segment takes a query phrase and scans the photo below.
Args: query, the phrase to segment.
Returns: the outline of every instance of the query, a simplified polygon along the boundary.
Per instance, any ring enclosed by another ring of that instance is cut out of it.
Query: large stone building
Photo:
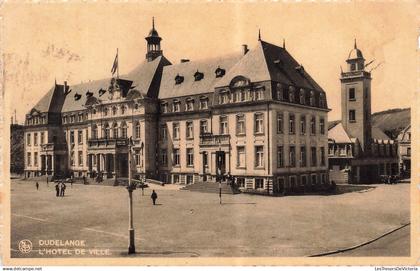
[[[372,128],[371,103],[371,74],[365,68],[365,60],[361,51],[357,46],[355,41],[354,47],[350,52],[346,61],[347,65],[346,70],[341,73],[341,100],[342,120],[329,128],[328,135],[329,147],[328,156],[330,171],[330,180],[339,183],[370,183],[379,181],[381,175],[398,175],[398,163],[397,144],[379,129],[375,127]]]
[[[328,110],[325,92],[284,48],[265,42],[259,37],[257,46],[250,51],[245,45],[241,53],[199,61],[182,60],[175,65],[166,59],[161,48],[161,38],[153,25],[147,39],[146,60],[128,74],[76,85],[55,84],[26,116],[25,137],[25,176],[68,174],[91,177],[101,174],[106,178],[126,178],[128,174],[128,158],[129,138],[133,139],[133,152],[135,164],[134,175],[157,179],[167,183],[189,184],[202,181],[215,181],[217,173],[231,174],[240,188],[245,191],[266,191],[277,194],[290,187],[316,186],[328,183],[327,136],[327,116]]]

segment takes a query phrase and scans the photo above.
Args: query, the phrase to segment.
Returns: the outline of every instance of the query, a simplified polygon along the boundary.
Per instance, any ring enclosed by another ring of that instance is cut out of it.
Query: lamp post
[[[129,241],[128,254],[134,254],[135,252],[135,232],[133,222],[133,210],[132,193],[135,188],[132,182],[132,175],[131,171],[132,165],[132,158],[131,160],[132,152],[132,139],[130,136],[128,144],[128,162],[129,166],[128,175],[128,184],[127,188],[129,195]]]

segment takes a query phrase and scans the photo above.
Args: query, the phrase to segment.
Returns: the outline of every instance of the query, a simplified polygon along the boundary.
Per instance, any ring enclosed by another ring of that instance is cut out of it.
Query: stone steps
[[[197,192],[212,193],[219,193],[219,183],[215,182],[196,182],[196,183],[188,185],[182,188],[181,189],[181,190],[185,190]],[[229,185],[223,182],[221,186],[222,190],[222,194],[236,194],[240,193],[240,190],[236,188],[233,188]]]

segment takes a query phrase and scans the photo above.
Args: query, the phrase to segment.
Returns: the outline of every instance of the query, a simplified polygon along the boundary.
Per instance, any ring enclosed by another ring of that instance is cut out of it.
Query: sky
[[[45,4],[41,3],[5,3],[1,9],[2,21],[2,43],[4,64],[6,113],[12,114],[16,110],[18,122],[22,122],[26,114],[53,85],[55,80],[61,85],[65,79],[72,84],[109,77],[116,51],[119,47],[119,62],[120,74],[127,73],[145,59],[146,47],[145,37],[151,28],[151,17],[155,17],[156,28],[163,40],[161,44],[165,56],[173,63],[178,63],[183,58],[196,60],[227,55],[240,52],[243,43],[252,48],[256,47],[259,28],[263,40],[281,46],[285,38],[286,48],[326,92],[330,110],[329,120],[340,119],[340,66],[345,67],[345,61],[357,37],[357,45],[362,51],[366,61],[375,60],[371,67],[381,64],[372,73],[372,112],[395,108],[411,107],[416,87],[418,66],[417,37],[419,33],[419,23],[416,19],[416,5],[415,1],[395,2],[349,1],[332,3],[288,2],[231,2],[227,3],[213,2],[175,2],[133,2],[119,3],[115,2],[85,3],[78,2]]]

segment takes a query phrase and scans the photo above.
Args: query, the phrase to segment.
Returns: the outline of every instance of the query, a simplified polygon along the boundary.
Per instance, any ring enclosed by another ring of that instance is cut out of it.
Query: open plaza
[[[309,256],[354,246],[369,241],[410,222],[409,199],[410,183],[400,183],[395,185],[370,185],[359,191],[333,195],[307,195],[278,197],[262,196],[246,194],[228,195],[223,194],[221,206],[218,194],[180,190],[178,185],[157,186],[152,184],[144,190],[144,197],[140,188],[134,191],[134,225],[136,232],[136,257],[208,257],[275,256],[279,257],[294,256]],[[128,194],[126,188],[100,185],[67,184],[65,197],[56,197],[54,183],[40,182],[38,191],[33,180],[11,180],[11,257],[51,257],[51,252],[60,257],[120,257],[127,256],[128,238]],[[383,241],[379,249],[365,252],[367,256],[409,256],[409,231],[407,226],[398,236],[399,240]],[[29,253],[22,253],[19,249],[19,241],[29,239],[33,246]],[[158,194],[157,205],[153,206],[150,197],[153,188]],[[387,245],[394,246],[398,244],[395,249],[388,249]],[[65,243],[74,242],[69,247]],[[82,250],[84,255],[77,255]]]

